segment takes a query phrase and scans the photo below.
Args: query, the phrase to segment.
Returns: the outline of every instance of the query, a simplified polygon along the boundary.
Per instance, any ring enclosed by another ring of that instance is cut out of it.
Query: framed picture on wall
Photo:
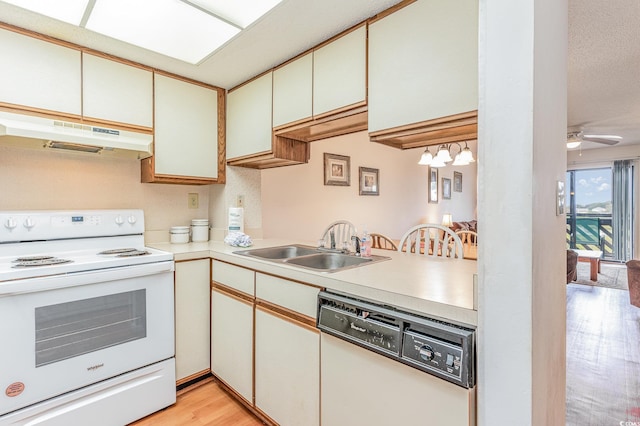
[[[462,173],[460,172],[454,171],[453,182],[453,191],[458,192],[462,192]]]
[[[359,167],[359,195],[379,195],[379,169],[370,168],[364,167]]]
[[[429,171],[428,186],[429,189],[428,194],[428,203],[438,203],[438,169],[433,167],[429,167]]]
[[[451,179],[449,178],[442,178],[442,198],[445,199],[451,199]]]
[[[324,185],[339,186],[350,186],[350,157],[328,153],[324,153]]]

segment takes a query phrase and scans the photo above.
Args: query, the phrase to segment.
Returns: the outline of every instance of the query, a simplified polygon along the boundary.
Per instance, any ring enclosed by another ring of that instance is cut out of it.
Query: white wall
[[[193,218],[208,218],[209,202],[209,186],[146,184],[140,182],[140,161],[133,159],[117,159],[93,154],[9,147],[0,146],[0,210],[20,210],[140,208],[145,210],[146,238],[156,241],[169,241],[169,227],[177,225],[188,225]],[[188,209],[188,193],[199,193],[199,209]]]
[[[484,237],[479,240],[478,260],[479,274],[478,426],[511,425],[559,425],[565,423],[565,360],[566,292],[565,215],[555,215],[556,181],[565,181],[566,151],[567,0],[480,0],[479,101],[479,219]]]
[[[476,163],[459,167],[448,166],[439,170],[439,179],[445,177],[453,179],[453,170],[463,172],[463,192],[452,192],[451,200],[442,200],[436,205],[427,202],[427,187],[428,167],[416,164],[424,149],[401,150],[368,141],[367,131],[351,134],[311,143],[311,156],[308,164],[262,170],[262,223],[265,237],[289,238],[315,242],[325,227],[334,220],[345,219],[355,224],[359,231],[379,232],[398,240],[408,228],[418,223],[441,222],[443,213],[453,213],[453,221],[476,219]],[[350,156],[351,186],[324,186],[324,153]],[[359,196],[359,167],[379,168],[379,196]],[[475,142],[468,144],[475,154]]]
[[[211,218],[210,223],[212,230],[212,239],[222,240],[226,234],[228,223],[228,207],[237,207],[237,196],[242,195],[244,199],[244,232],[254,238],[262,238],[262,216],[261,193],[261,174],[260,170],[238,167],[226,166],[226,185],[211,185],[209,210]]]

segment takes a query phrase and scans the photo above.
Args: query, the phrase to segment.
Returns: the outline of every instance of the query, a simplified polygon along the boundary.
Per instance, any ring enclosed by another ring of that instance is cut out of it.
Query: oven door
[[[132,266],[18,281],[0,291],[0,335],[2,339],[0,354],[0,390],[0,416],[12,411],[174,356],[174,334],[173,261],[147,265]]]

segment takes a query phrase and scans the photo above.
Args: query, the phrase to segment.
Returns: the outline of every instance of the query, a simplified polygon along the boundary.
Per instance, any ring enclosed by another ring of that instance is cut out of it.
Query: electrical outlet
[[[188,193],[188,208],[191,209],[198,209],[199,206],[198,193]]]
[[[244,207],[244,195],[238,195],[237,198],[236,207]]]

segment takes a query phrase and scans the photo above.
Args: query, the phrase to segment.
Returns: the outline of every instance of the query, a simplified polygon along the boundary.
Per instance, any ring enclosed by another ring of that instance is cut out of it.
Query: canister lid
[[[208,226],[209,222],[209,220],[207,219],[192,219],[191,224],[193,226]]]
[[[190,231],[189,226],[174,226],[170,228],[170,233],[175,234],[188,234]]]

